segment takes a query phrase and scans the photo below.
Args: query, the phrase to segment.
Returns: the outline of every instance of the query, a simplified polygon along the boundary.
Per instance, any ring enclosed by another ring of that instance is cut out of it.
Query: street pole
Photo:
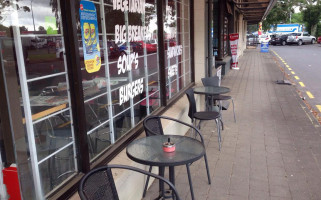
[[[33,0],[31,0],[31,6],[32,18],[33,22],[34,32],[36,31],[35,28],[34,16],[33,11],[33,7],[32,6]]]

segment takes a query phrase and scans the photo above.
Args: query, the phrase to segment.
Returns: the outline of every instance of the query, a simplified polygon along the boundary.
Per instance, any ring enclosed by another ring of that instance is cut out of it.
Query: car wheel
[[[298,43],[299,46],[303,45],[302,44],[302,40],[299,40]]]
[[[311,44],[314,44],[315,43],[315,39],[312,39],[311,42]]]
[[[283,45],[281,46],[285,46],[286,45],[286,41],[283,40],[281,44]]]

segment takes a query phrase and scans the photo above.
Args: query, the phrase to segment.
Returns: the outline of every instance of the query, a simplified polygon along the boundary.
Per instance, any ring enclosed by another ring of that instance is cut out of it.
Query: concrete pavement
[[[277,85],[275,81],[282,78],[282,73],[270,53],[261,53],[256,49],[247,49],[239,60],[240,70],[231,72],[222,80],[222,85],[231,88],[230,95],[234,98],[237,122],[234,123],[232,107],[227,111],[223,111],[223,116],[225,128],[222,132],[222,148],[219,153],[218,149],[217,136],[215,123],[209,121],[202,124],[201,130],[204,135],[212,180],[212,184],[208,186],[204,160],[202,159],[192,164],[191,168],[195,197],[199,200],[220,200],[231,199],[240,200],[244,199],[257,200],[278,200],[289,199],[300,200],[313,199],[317,200],[321,199],[321,130],[320,126],[297,94],[295,86]],[[176,168],[176,186],[182,199],[191,199],[185,165]],[[145,199],[151,199],[157,195],[158,183],[154,182],[150,188]]]

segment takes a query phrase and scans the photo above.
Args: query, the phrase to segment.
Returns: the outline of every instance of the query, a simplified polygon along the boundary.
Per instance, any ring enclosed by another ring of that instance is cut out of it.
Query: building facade
[[[127,144],[142,133],[142,119],[151,114],[167,114],[188,122],[186,100],[184,96],[185,90],[200,82],[201,78],[214,75],[216,67],[223,66],[224,74],[229,72],[231,58],[228,35],[232,33],[239,33],[239,42],[238,55],[241,56],[246,44],[247,24],[260,22],[273,6],[274,1],[256,1],[250,2],[222,0],[203,1],[185,0],[96,0],[89,1],[37,0],[30,1],[5,1],[0,11],[0,44],[1,52],[0,85],[0,146],[1,155],[0,198],[6,199],[12,190],[23,199],[66,199],[74,195],[80,178],[91,169],[112,162],[119,164],[134,164],[127,160],[124,151]],[[119,194],[124,199],[140,199],[142,190],[129,189],[128,184],[137,180],[132,174],[120,173],[118,183],[125,189]],[[259,14],[254,18],[247,14],[247,10],[256,9],[252,4],[261,6]],[[143,181],[135,187],[143,189]]]

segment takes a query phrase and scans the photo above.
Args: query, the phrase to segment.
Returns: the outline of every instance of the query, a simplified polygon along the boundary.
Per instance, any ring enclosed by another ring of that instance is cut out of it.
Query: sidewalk
[[[278,200],[289,199],[306,200],[310,199],[321,200],[321,129],[319,125],[297,94],[295,86],[277,85],[275,81],[282,78],[281,71],[274,61],[272,53],[260,53],[257,49],[246,50],[239,61],[240,70],[230,72],[223,80],[222,85],[231,88],[230,95],[234,98],[237,123],[234,123],[232,107],[227,111],[223,111],[223,117],[225,128],[222,132],[223,139],[221,152],[218,151],[217,134],[214,122],[203,122],[201,130],[207,144],[207,152],[212,180],[212,184],[208,186],[205,167],[203,158],[191,165],[192,178],[195,196],[197,200],[214,200],[227,199],[240,200],[244,199],[257,200]],[[185,166],[175,168],[176,186],[182,199],[191,199]],[[150,188],[145,199],[150,199],[156,195],[159,184],[155,182]]]

